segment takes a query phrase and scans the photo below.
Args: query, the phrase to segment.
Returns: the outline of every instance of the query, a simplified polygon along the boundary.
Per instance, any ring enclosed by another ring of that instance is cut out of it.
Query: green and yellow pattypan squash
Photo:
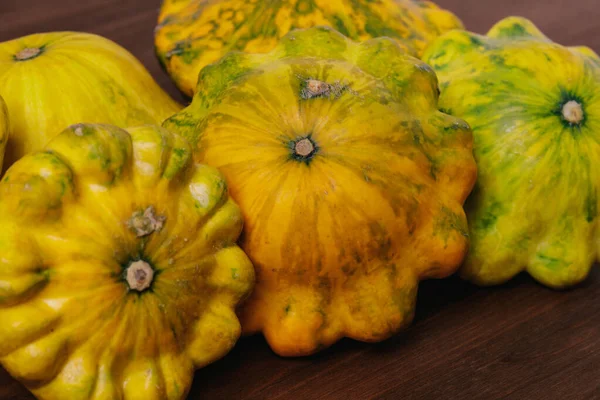
[[[196,0],[163,0],[155,37],[156,51],[160,61],[179,88],[190,97],[194,94],[199,73],[203,67],[217,61],[230,51],[241,51],[253,53],[265,53],[271,51],[285,34],[294,29],[322,26],[333,27],[353,40],[363,40],[383,36],[392,37],[413,55],[419,56],[428,43],[441,34],[450,30],[462,28],[462,23],[454,14],[440,8],[430,1],[411,0]]]
[[[501,21],[485,36],[462,31],[453,31],[437,39],[425,53],[424,60],[436,70],[441,84],[440,106],[442,110],[464,119],[472,126],[479,172],[477,185],[467,204],[467,210],[472,244],[461,275],[483,286],[503,283],[524,270],[541,283],[554,288],[568,287],[585,279],[598,255],[598,193],[600,185],[600,58],[587,47],[564,47],[551,41],[527,19],[512,17]]]

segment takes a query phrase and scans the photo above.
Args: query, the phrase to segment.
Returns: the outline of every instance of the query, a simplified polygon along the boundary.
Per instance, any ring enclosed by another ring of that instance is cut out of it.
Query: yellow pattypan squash
[[[418,57],[430,41],[448,30],[462,28],[462,22],[451,12],[441,9],[430,1],[406,0],[214,0],[207,1],[189,0],[164,0],[155,34],[156,51],[160,61],[179,88],[188,96],[193,95],[200,70],[205,66],[217,61],[229,51],[241,51],[253,53],[265,53],[271,51],[282,37],[292,29],[328,26],[336,29],[351,39],[362,40],[383,36],[393,37],[410,53]]]
[[[358,44],[329,28],[313,28],[289,33],[271,53],[255,55],[233,53],[201,72],[197,94],[189,107],[165,122],[166,126],[185,135],[197,145],[196,159],[219,168],[229,182],[232,195],[240,205],[246,222],[242,245],[257,267],[257,288],[242,312],[242,325],[246,333],[263,332],[275,352],[282,355],[305,355],[318,351],[345,336],[364,341],[381,341],[405,327],[413,317],[418,282],[422,279],[447,276],[457,270],[468,248],[467,222],[462,206],[476,179],[476,167],[472,152],[472,134],[466,122],[437,111],[438,87],[432,68],[403,52],[396,41],[388,38],[374,39]]]
[[[121,399],[159,400],[184,399],[190,387],[194,370],[222,357],[238,339],[240,328],[234,309],[253,287],[254,272],[250,261],[236,243],[242,228],[242,217],[239,207],[229,198],[224,178],[215,169],[191,162],[191,150],[186,141],[157,127],[147,126],[125,130],[107,125],[78,124],[69,128],[53,139],[44,150],[25,156],[8,170],[0,184],[0,362],[15,378],[20,380],[40,399],[54,400]]]
[[[477,185],[466,206],[469,220],[472,245],[462,273],[465,278],[482,285],[492,285],[504,282],[524,270],[540,282],[550,287],[561,288],[571,286],[585,279],[598,255],[598,211],[600,179],[600,72],[600,59],[591,49],[584,47],[568,48],[552,42],[529,21],[523,18],[511,17],[501,21],[485,36],[457,30],[441,37],[427,50],[424,59],[437,71],[441,84],[440,108],[465,120],[473,127],[476,158],[480,172]]]
[[[109,40],[93,34],[67,32],[56,32],[32,35],[0,43],[0,92],[7,104],[10,116],[12,134],[7,148],[5,168],[25,154],[42,149],[51,137],[71,125],[77,123],[105,123],[124,127],[148,124],[160,124],[163,120],[179,110],[180,106],[165,93],[154,81],[148,72],[136,58],[123,48]]]

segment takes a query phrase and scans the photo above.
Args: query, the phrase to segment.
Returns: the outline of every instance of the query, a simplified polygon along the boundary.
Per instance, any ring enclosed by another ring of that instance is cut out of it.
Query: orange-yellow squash
[[[3,160],[5,152],[7,142],[9,138],[9,131],[10,133],[9,124],[9,120],[7,108],[5,103],[2,97],[0,97],[0,173],[2,170]]]
[[[293,29],[329,25],[354,40],[366,40],[374,37],[387,36],[397,39],[411,54],[419,56],[426,44],[442,33],[452,29],[462,28],[462,23],[456,16],[428,1],[401,0],[186,0],[163,0],[155,36],[156,51],[160,61],[179,88],[188,96],[193,96],[199,72],[205,66],[218,60],[228,52],[233,50],[254,53],[264,53],[272,50],[280,38]]]
[[[55,32],[32,35],[0,43],[0,92],[7,104],[11,123],[11,136],[6,152],[6,168],[27,153],[42,149],[51,137],[71,125],[77,123],[106,123],[124,127],[159,123],[182,108],[153,81],[149,73],[137,59],[126,50],[112,41],[93,34],[66,32]]]
[[[382,341],[412,321],[419,279],[447,276],[457,270],[468,248],[467,223],[462,206],[476,179],[476,168],[472,153],[472,134],[466,122],[437,111],[438,88],[435,75],[429,66],[405,54],[392,38],[373,39],[359,45],[330,28],[316,28],[289,33],[271,53],[255,55],[233,53],[202,71],[197,92],[191,105],[165,123],[170,129],[181,132],[197,145],[196,160],[218,167],[228,180],[233,198],[240,204],[246,222],[242,245],[257,268],[257,288],[242,311],[242,324],[246,333],[263,332],[275,353],[292,356],[314,353],[345,336],[364,341]]]
[[[78,124],[69,128],[51,140],[45,150],[27,155],[9,169],[0,184],[0,363],[16,378],[22,381],[39,399],[56,400],[120,399],[161,400],[184,399],[191,384],[194,368],[201,367],[221,357],[234,345],[240,333],[240,325],[233,309],[252,289],[254,274],[252,264],[236,242],[242,228],[242,216],[239,208],[229,197],[224,179],[215,169],[191,162],[191,149],[185,140],[157,127],[147,126],[125,130],[107,125]]]

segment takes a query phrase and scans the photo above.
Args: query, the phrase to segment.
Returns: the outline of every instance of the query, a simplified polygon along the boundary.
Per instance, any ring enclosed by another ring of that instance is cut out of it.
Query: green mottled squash
[[[161,124],[167,117],[180,110],[180,106],[161,89],[141,63],[128,51],[110,40],[93,34],[70,32],[52,32],[31,35],[0,43],[0,93],[6,102],[10,117],[11,135],[6,152],[5,168],[9,166],[24,155],[42,149],[49,140],[68,126],[77,123],[105,123],[124,127],[148,124]]]
[[[485,37],[458,30],[440,37],[426,52],[423,58],[437,71],[441,84],[440,107],[447,112],[467,120],[474,131],[475,153],[479,169],[479,179],[467,205],[472,248],[461,271],[464,277],[479,284],[490,285],[502,283],[525,270],[541,283],[556,288],[568,287],[581,281],[587,276],[594,261],[598,259],[598,194],[600,182],[600,58],[587,47],[564,47],[549,40],[529,20],[513,17],[500,21]]]
[[[272,52],[264,54],[231,53],[218,63],[203,69],[192,105],[164,123],[170,129],[183,134],[196,145],[196,160],[217,167],[226,176],[233,198],[239,203],[245,218],[245,230],[241,244],[257,268],[257,287],[240,314],[245,333],[262,332],[275,352],[288,356],[309,355],[345,337],[366,341],[380,341],[399,331],[412,320],[419,280],[450,275],[459,267],[468,248],[467,224],[462,205],[476,179],[470,127],[463,121],[437,111],[438,86],[432,68],[402,51],[396,41],[388,38],[374,39],[358,44],[328,27],[289,32]]]
[[[199,72],[205,66],[218,60],[228,52],[235,50],[256,53],[264,53],[272,50],[280,38],[292,29],[319,26],[331,26],[354,40],[366,40],[374,37],[387,36],[395,38],[414,55],[420,55],[426,44],[443,32],[456,28],[463,28],[460,20],[450,12],[440,9],[430,1],[401,0],[185,0],[163,0],[155,37],[156,51],[161,62],[178,87],[188,96],[193,96]]]

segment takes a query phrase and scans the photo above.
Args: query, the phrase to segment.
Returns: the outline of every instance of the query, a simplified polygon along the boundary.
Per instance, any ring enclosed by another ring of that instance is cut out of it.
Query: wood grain
[[[431,281],[421,284],[415,323],[407,331],[383,343],[373,345],[344,340],[325,352],[309,358],[283,359],[273,355],[261,337],[244,338],[226,358],[198,372],[189,399],[340,399],[344,400],[361,399],[600,399],[600,273],[597,266],[591,277],[574,291],[558,292],[543,288],[524,275],[501,287],[481,289],[454,278],[443,281]],[[97,33],[112,39],[129,49],[144,63],[160,84],[176,98],[183,100],[160,67],[154,56],[152,35],[160,0],[0,0],[0,42],[35,32],[58,30],[78,30]],[[585,44],[600,52],[600,9],[597,0],[501,0],[437,0],[438,4],[457,13],[471,30],[484,33],[496,21],[506,15],[522,15],[531,19],[554,40],[567,45]],[[0,400],[29,400],[34,398],[0,368]]]

